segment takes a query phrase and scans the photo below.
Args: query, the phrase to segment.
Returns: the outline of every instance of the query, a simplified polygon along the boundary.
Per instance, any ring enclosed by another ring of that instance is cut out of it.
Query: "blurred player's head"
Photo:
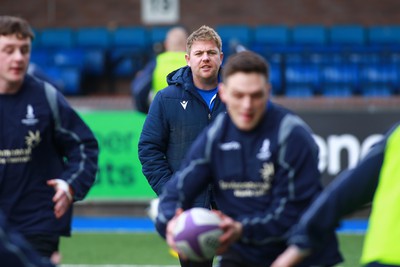
[[[165,49],[168,51],[173,51],[177,52],[186,51],[186,43],[188,36],[188,34],[186,30],[182,27],[174,27],[167,32],[165,43],[164,41]]]
[[[9,16],[0,16],[0,89],[3,91],[7,91],[12,92],[18,89],[23,80],[25,74],[30,60],[31,44],[34,37],[34,33],[26,20],[17,17]]]
[[[259,55],[249,51],[243,51],[232,56],[228,59],[223,69],[223,83],[220,84],[219,90],[222,101],[226,104],[228,112],[233,122],[240,130],[249,131],[255,128],[264,115],[269,97],[270,93],[269,72],[269,68],[267,62]]]
[[[202,26],[191,34],[188,38],[186,45],[186,59],[187,65],[191,68],[193,76],[193,80],[196,87],[206,90],[212,89],[216,87],[218,82],[218,72],[222,63],[223,58],[222,47],[222,42],[220,36],[211,28],[207,26]]]

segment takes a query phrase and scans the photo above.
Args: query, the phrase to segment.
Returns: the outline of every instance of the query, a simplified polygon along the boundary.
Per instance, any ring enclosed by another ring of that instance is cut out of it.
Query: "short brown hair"
[[[0,35],[6,36],[16,34],[18,38],[25,38],[29,37],[32,41],[34,38],[34,33],[32,29],[27,21],[21,18],[12,16],[3,15],[1,16],[0,17]]]
[[[223,80],[234,74],[238,72],[251,73],[257,73],[261,74],[265,76],[267,81],[269,80],[269,66],[266,60],[261,56],[253,52],[249,51],[243,51],[229,57],[227,61],[224,65],[222,69],[222,74]]]
[[[189,36],[186,43],[186,49],[188,54],[190,54],[193,43],[193,42],[198,41],[214,41],[216,44],[220,52],[222,52],[222,41],[220,37],[215,30],[210,27],[203,25]]]

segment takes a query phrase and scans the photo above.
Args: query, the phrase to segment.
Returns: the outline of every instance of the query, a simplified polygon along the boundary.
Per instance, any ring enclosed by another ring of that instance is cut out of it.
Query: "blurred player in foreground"
[[[4,213],[7,223],[21,233],[32,246],[43,256],[49,258],[58,252],[60,236],[69,236],[71,228],[72,208],[72,202],[83,199],[94,182],[97,169],[98,145],[92,132],[57,90],[48,83],[33,77],[26,73],[29,63],[31,51],[31,45],[34,35],[31,28],[27,22],[21,18],[9,16],[0,16],[0,208]]]
[[[342,217],[358,209],[372,201],[372,209],[360,264],[369,267],[400,267],[400,229],[399,225],[400,219],[400,166],[399,162],[400,140],[400,124],[396,124],[387,134],[383,140],[373,147],[369,153],[355,168],[344,173],[334,180],[312,205],[302,217],[298,225],[293,228],[288,242],[290,246],[276,261],[272,267],[289,267],[296,266],[317,248],[325,245],[326,234],[334,230]]]
[[[223,113],[218,116],[212,125],[200,134],[186,156],[180,169],[166,185],[160,199],[159,214],[157,218],[156,227],[160,234],[166,237],[169,245],[175,247],[172,235],[178,213],[191,207],[196,196],[211,183],[222,222],[220,226],[224,232],[220,239],[221,244],[217,254],[221,254],[219,267],[268,267],[286,247],[285,233],[297,222],[303,212],[322,189],[318,167],[318,148],[307,125],[297,116],[288,110],[271,102],[268,65],[262,57],[252,52],[244,51],[230,57],[223,68],[223,82],[219,86],[220,97],[226,105],[228,114]],[[331,266],[341,261],[341,256],[337,248],[337,241],[333,229],[329,234],[329,242],[301,266]]]
[[[0,211],[0,265],[8,267],[53,267],[54,265],[47,259],[39,256],[21,235],[12,229],[7,224],[6,219]],[[55,262],[58,263],[59,259],[54,259]]]

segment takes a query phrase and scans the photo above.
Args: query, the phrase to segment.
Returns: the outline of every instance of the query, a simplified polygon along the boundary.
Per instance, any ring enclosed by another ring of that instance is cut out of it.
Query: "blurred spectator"
[[[136,76],[132,83],[131,88],[134,103],[138,111],[145,113],[147,113],[149,108],[150,103],[154,95],[160,90],[168,86],[166,76],[171,72],[186,65],[185,56],[186,52],[186,40],[188,36],[187,31],[181,27],[174,27],[168,31],[166,38],[164,42],[165,51],[156,56],[155,59],[151,60]]]

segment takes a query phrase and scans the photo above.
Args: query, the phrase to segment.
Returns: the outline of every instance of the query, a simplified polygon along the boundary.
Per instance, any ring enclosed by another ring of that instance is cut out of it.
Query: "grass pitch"
[[[65,266],[80,265],[78,266],[89,265],[97,265],[116,266],[120,265],[131,266],[136,266],[140,265],[147,266],[170,266],[172,265],[179,266],[178,260],[170,254],[165,241],[155,233],[73,233],[72,238],[62,238],[60,248],[62,255],[62,264]],[[345,259],[344,263],[338,265],[337,267],[353,267],[360,266],[359,263],[364,235],[354,234],[338,234],[341,250]]]

